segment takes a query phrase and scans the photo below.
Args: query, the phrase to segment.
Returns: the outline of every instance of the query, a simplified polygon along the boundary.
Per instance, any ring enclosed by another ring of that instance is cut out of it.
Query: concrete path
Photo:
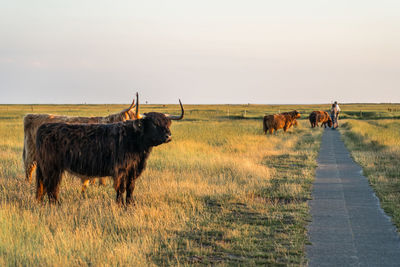
[[[309,266],[400,266],[400,238],[393,224],[380,207],[379,201],[363,175],[361,167],[354,162],[350,156],[349,152],[345,147],[338,130],[326,129],[322,139],[312,196],[314,197],[309,203],[313,222],[309,223],[308,232],[311,243],[306,249],[309,262]]]

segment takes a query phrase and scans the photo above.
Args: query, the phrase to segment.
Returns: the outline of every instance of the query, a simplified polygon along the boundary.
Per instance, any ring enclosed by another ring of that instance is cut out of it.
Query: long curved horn
[[[184,116],[184,109],[180,99],[179,98],[179,102],[181,109],[181,115],[179,116],[172,115],[166,114],[164,115],[168,118],[172,120],[181,120]]]
[[[137,91],[136,96],[136,114],[135,112],[136,119],[140,119],[143,118],[143,114],[142,116],[139,112],[139,96]]]
[[[130,110],[134,107],[135,107],[135,100],[134,98],[130,106],[127,110],[129,111]]]

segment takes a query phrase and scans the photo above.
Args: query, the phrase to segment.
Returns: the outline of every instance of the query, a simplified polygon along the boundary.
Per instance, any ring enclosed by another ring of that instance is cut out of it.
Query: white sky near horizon
[[[325,103],[336,100],[340,103],[351,102],[400,102],[400,0],[329,0],[233,1],[224,0],[182,1],[128,1],[82,0],[60,1],[0,0],[0,103],[130,103],[136,91],[140,92],[141,100],[151,103],[176,103],[179,97],[184,104],[248,103],[267,104]]]

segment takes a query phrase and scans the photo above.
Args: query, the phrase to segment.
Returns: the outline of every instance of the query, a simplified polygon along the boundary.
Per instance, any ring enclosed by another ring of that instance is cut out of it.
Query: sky
[[[47,0],[0,0],[0,104],[83,103],[130,103],[135,92],[139,92],[142,101],[150,103],[177,103],[179,97],[185,104],[296,104],[329,103],[336,100],[340,103],[370,102],[375,103],[400,103],[400,0],[282,0],[278,1],[262,0],[258,1],[212,0],[192,1],[188,0],[138,1],[78,0],[61,1]]]

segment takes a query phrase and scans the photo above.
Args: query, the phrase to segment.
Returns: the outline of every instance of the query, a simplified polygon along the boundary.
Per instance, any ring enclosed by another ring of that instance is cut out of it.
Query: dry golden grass
[[[136,207],[120,208],[114,203],[115,193],[110,181],[105,187],[95,186],[88,187],[86,199],[80,196],[80,180],[68,174],[64,176],[61,187],[61,206],[41,205],[34,200],[35,185],[27,184],[23,176],[21,153],[23,144],[22,115],[32,112],[77,115],[103,115],[120,110],[124,106],[78,105],[8,106],[0,106],[0,265],[32,265],[49,266],[104,265],[137,266],[180,265],[305,265],[304,245],[307,241],[305,227],[309,215],[306,202],[309,198],[322,129],[310,130],[307,121],[302,121],[299,127],[288,132],[266,137],[262,132],[262,116],[267,112],[288,111],[299,107],[253,106],[186,106],[186,120],[172,123],[173,142],[154,148],[145,173],[139,178],[135,191]],[[173,112],[179,112],[178,105],[162,106],[143,106],[143,112],[151,110]],[[318,108],[307,106],[310,110]]]

